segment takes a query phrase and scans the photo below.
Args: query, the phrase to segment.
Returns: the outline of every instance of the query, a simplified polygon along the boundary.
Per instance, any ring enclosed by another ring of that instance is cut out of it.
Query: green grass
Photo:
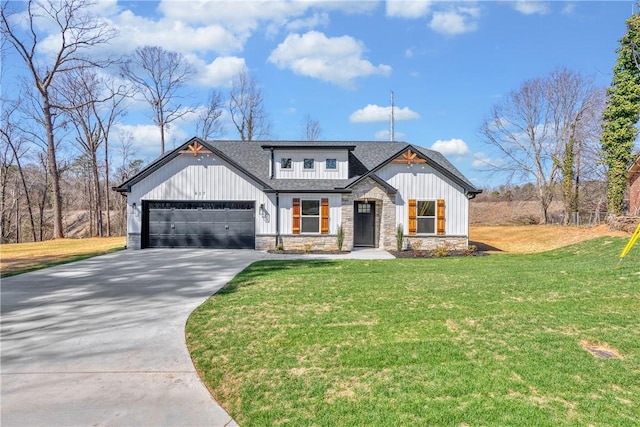
[[[445,425],[525,425],[546,426],[569,425],[640,425],[640,248],[634,248],[617,271],[614,267],[626,240],[617,238],[602,238],[561,249],[534,255],[494,255],[486,257],[373,261],[272,261],[253,264],[192,314],[187,324],[187,341],[195,364],[213,395],[241,425]],[[587,341],[616,349],[623,359],[597,359],[580,346]]]

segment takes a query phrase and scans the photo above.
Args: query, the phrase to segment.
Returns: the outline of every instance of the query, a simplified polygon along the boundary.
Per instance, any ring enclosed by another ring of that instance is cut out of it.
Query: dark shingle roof
[[[469,181],[439,152],[401,142],[354,141],[245,141],[218,140],[202,142],[215,153],[263,185],[266,191],[299,192],[323,192],[344,191],[367,176],[380,180],[374,173],[409,148],[428,160],[429,164],[459,184],[469,193],[481,192]],[[349,157],[349,179],[339,180],[270,179],[270,157],[270,148],[289,148],[313,147],[315,149],[334,149],[338,148],[351,150]],[[194,140],[193,139],[153,162],[137,175],[114,189],[125,192],[131,186],[176,156]]]

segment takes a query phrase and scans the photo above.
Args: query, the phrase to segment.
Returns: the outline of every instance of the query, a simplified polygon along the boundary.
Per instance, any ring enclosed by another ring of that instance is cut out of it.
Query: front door
[[[356,201],[354,205],[354,246],[375,247],[375,202],[368,202]]]

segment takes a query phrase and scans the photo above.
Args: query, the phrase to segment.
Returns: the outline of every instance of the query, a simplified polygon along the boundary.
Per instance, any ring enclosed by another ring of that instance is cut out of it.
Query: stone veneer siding
[[[296,235],[288,234],[284,234],[279,237],[284,250],[299,250],[303,251],[307,250],[316,251],[333,251],[338,250],[337,235],[333,234],[324,235],[312,234],[314,235],[304,234]],[[275,235],[256,235],[255,246],[255,250],[271,250],[276,249],[275,240]],[[345,245],[342,249],[346,249]]]
[[[128,233],[127,236],[127,240],[126,244],[128,249],[136,250],[140,250],[141,248],[141,234],[139,233]]]
[[[445,247],[451,250],[464,250],[468,248],[468,238],[464,236],[455,237],[457,236],[411,236],[405,235],[403,241],[403,250],[413,249],[412,245],[416,245],[415,249],[428,251],[433,250],[439,247]],[[392,250],[396,250],[395,246]]]
[[[352,193],[343,194],[342,199],[342,224],[344,232],[344,249],[349,250],[353,249],[354,209],[354,202],[367,200],[370,201],[375,201],[375,228],[376,232],[375,239],[375,247],[391,250],[395,250],[395,238],[396,218],[395,195],[388,195],[383,187],[371,179],[368,178],[353,188]]]

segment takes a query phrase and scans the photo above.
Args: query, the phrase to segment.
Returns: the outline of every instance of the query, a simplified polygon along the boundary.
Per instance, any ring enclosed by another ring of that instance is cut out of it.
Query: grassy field
[[[119,250],[124,248],[126,241],[126,237],[111,237],[107,238],[61,239],[32,243],[4,244],[0,246],[0,275],[4,277],[68,262],[79,260]]]
[[[187,324],[187,342],[196,366],[213,395],[241,425],[436,425],[459,426],[492,425],[640,425],[640,248],[635,247],[618,269],[614,268],[626,238],[604,237],[544,253],[491,255],[483,257],[370,261],[276,261],[253,264],[192,314]],[[590,344],[609,351],[620,358],[597,358],[583,349]]]

